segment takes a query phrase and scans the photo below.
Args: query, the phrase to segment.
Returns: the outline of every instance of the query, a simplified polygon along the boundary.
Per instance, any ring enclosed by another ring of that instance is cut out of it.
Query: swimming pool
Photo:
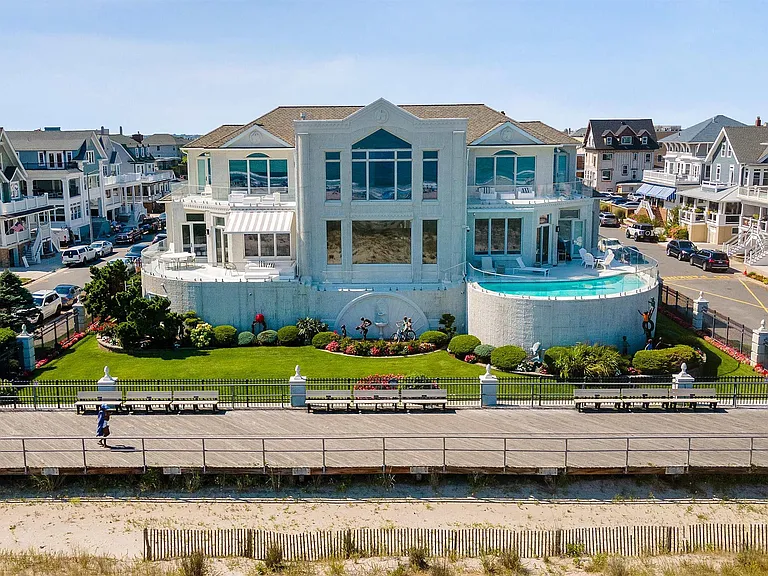
[[[486,290],[499,293],[519,296],[566,299],[567,298],[617,295],[638,290],[647,286],[647,282],[637,275],[631,274],[621,274],[613,276],[575,280],[547,280],[515,282],[480,282],[479,286]]]

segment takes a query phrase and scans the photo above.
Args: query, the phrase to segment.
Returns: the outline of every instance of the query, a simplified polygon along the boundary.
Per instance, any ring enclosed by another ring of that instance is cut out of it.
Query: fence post
[[[22,325],[22,332],[15,337],[19,348],[22,369],[26,371],[34,371],[36,361],[34,345],[34,335],[27,333],[26,325]]]
[[[485,373],[479,377],[481,388],[481,407],[493,406],[497,406],[498,384],[498,378],[491,374],[491,368],[490,364],[487,364]]]
[[[751,362],[753,365],[758,364],[765,366],[768,359],[766,356],[766,344],[768,344],[768,330],[765,325],[765,319],[762,319],[759,328],[753,330],[752,335],[752,343],[750,357]]]
[[[704,314],[708,309],[709,302],[704,298],[703,291],[700,291],[698,298],[693,301],[693,306],[692,325],[695,330],[702,330],[703,326]]]
[[[77,301],[72,307],[73,314],[74,318],[74,328],[76,332],[84,332],[87,326],[86,321],[86,313],[85,308],[83,304]]]
[[[693,384],[695,381],[694,377],[687,373],[687,367],[686,363],[681,363],[681,372],[673,375],[673,381],[672,388],[693,388]]]
[[[306,407],[306,377],[301,375],[299,365],[296,365],[295,370],[295,374],[289,379],[290,397],[290,403],[291,407]]]

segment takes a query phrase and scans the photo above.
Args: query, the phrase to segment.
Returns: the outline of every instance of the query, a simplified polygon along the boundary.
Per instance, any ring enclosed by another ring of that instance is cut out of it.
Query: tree
[[[118,294],[125,292],[129,287],[130,278],[127,267],[122,260],[109,263],[101,268],[90,267],[91,281],[85,285],[82,300],[88,312],[95,317],[102,319],[113,318],[119,321],[125,320],[127,313],[122,307]],[[139,282],[139,294],[140,292],[140,277],[136,276]]]
[[[9,327],[15,330],[20,328],[21,322],[15,315],[17,311],[32,307],[33,303],[32,297],[29,291],[23,286],[19,277],[7,270],[0,275],[0,327]]]

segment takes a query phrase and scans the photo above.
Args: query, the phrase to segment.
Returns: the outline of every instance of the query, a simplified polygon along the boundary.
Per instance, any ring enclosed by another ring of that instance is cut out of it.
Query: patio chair
[[[495,269],[493,265],[492,257],[481,257],[481,269],[483,272],[496,273]]]
[[[518,267],[513,269],[513,273],[521,272],[536,273],[542,273],[545,277],[549,275],[549,268],[543,268],[526,266],[522,258],[523,257],[517,257],[516,260]]]
[[[593,268],[594,269],[596,265],[596,261],[593,255],[585,251],[585,252],[582,256],[584,266],[589,268]]]
[[[582,260],[582,265],[585,266],[586,266],[585,258],[585,254],[587,254],[587,252],[585,248],[580,248],[579,251],[579,255]]]
[[[615,257],[614,251],[609,249],[606,253],[605,259],[595,259],[595,263],[598,268],[608,269],[611,265]]]

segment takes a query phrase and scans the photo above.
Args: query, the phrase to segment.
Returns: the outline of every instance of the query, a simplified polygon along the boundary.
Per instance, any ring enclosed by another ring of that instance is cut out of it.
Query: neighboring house
[[[681,126],[677,125],[657,125],[654,127],[657,141],[661,147],[656,152],[654,159],[654,168],[664,168],[664,158],[667,152],[667,146],[661,141],[665,138],[672,136],[681,131]]]
[[[19,266],[23,264],[22,258],[26,256],[29,263],[38,262],[42,255],[52,253],[54,248],[51,238],[50,218],[52,210],[46,194],[33,195],[29,183],[29,177],[26,170],[20,160],[7,132],[0,126],[0,268]]]
[[[313,315],[353,335],[362,316],[372,319],[372,337],[390,337],[399,318],[412,317],[417,332],[436,328],[442,313],[454,313],[462,330],[470,307],[465,284],[466,266],[510,274],[520,257],[526,265],[550,267],[580,257],[579,249],[596,247],[598,231],[597,203],[575,178],[577,142],[565,134],[540,122],[518,122],[482,104],[396,106],[382,98],[366,106],[309,106],[279,107],[248,124],[222,126],[188,144],[189,186],[177,189],[166,200],[168,247],[171,259],[179,252],[192,254],[197,263],[194,274],[166,272],[166,259],[145,259],[142,270],[145,293],[168,295],[175,310],[195,309],[206,321],[249,329],[255,313],[263,313],[272,327],[294,323],[298,317]]]
[[[178,138],[171,134],[159,133],[150,135],[144,137],[143,143],[155,159],[158,169],[169,169],[174,165],[181,161],[182,155]],[[184,140],[183,145],[189,143]]]
[[[105,218],[107,205],[103,184],[103,176],[109,160],[96,132],[92,130],[63,131],[55,127],[32,131],[8,131],[9,135],[22,163],[27,171],[34,195],[48,194],[49,203],[54,207],[53,228],[68,228],[76,241],[84,242],[93,237],[91,218]]]
[[[611,193],[617,191],[617,185],[621,183],[630,183],[639,186],[643,171],[653,167],[654,156],[659,148],[652,119],[608,119],[606,120],[590,120],[583,141],[585,153],[584,183],[602,192]]]
[[[171,183],[174,178],[174,173],[170,170],[159,170],[150,146],[144,142],[144,136],[139,133],[129,136],[123,135],[121,127],[121,134],[109,135],[111,141],[122,146],[130,157],[128,163],[130,167],[128,171],[138,175],[138,186],[134,185],[127,191],[126,204],[130,206],[142,205],[144,211],[156,212],[160,209],[156,202],[169,192]]]

